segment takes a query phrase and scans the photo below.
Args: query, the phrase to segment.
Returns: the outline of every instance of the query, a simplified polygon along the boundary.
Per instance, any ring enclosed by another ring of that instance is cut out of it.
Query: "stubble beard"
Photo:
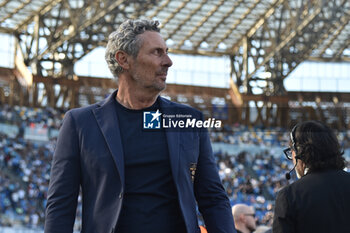
[[[132,74],[131,73],[131,77],[134,81],[136,83],[140,86],[147,89],[159,92],[163,91],[166,87],[166,83],[165,81],[161,81],[157,82],[159,80],[155,79],[157,81],[155,82],[150,83],[152,84],[148,84],[144,81],[143,76],[143,75],[136,72]]]

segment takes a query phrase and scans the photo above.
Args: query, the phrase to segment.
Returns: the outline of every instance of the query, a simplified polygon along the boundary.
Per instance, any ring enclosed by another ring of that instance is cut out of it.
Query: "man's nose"
[[[163,62],[164,67],[165,66],[170,67],[174,64],[173,63],[168,54],[165,54]]]

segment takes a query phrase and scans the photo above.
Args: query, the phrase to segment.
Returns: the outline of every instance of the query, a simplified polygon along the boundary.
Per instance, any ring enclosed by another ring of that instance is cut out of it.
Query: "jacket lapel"
[[[124,185],[124,155],[119,128],[118,117],[116,113],[114,102],[117,91],[114,91],[106,100],[101,103],[99,107],[93,110],[94,114],[111,153],[115,163],[121,179],[121,183]],[[179,159],[180,134],[177,130],[173,130],[165,129],[165,132],[167,140],[171,167],[174,180],[175,184],[177,183],[179,167]],[[159,98],[161,110],[163,114],[176,114],[174,107],[171,107],[167,100],[162,99],[164,98]]]
[[[180,133],[176,131],[178,130],[169,129],[165,129],[165,132],[167,140],[171,167],[172,171],[173,177],[175,184],[177,184],[178,175],[179,167],[179,149],[180,143],[179,141],[180,137]],[[159,98],[160,100],[160,105],[162,113],[170,115],[171,114],[176,114],[174,107],[165,100],[163,98]]]
[[[99,126],[105,139],[113,158],[119,174],[121,181],[121,183],[124,187],[124,156],[120,133],[119,129],[119,124],[118,119],[115,108],[115,98],[117,91],[113,92],[105,101],[101,103],[101,106],[93,110],[94,113]]]

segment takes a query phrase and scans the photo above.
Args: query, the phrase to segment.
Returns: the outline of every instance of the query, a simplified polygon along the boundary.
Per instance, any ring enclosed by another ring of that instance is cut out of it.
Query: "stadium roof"
[[[96,47],[105,45],[109,34],[113,31],[127,18],[147,18],[156,19],[161,22],[162,32],[172,53],[221,56],[228,55],[231,60],[232,74],[238,87],[243,86],[245,92],[249,94],[252,82],[263,80],[273,84],[265,84],[265,92],[272,85],[271,93],[283,93],[283,79],[294,70],[296,66],[305,60],[342,61],[350,61],[350,0],[297,0],[142,0],[124,1],[120,0],[1,0],[0,5],[0,31],[15,35],[26,66],[31,66],[33,73],[45,76],[72,75],[74,63]],[[269,74],[263,78],[259,73]]]
[[[316,47],[312,53],[312,58],[326,58],[335,57],[339,59],[350,58],[350,51],[345,51],[350,45],[350,2],[343,0],[326,1],[320,0],[309,1],[279,0],[203,0],[121,1],[96,0],[92,1],[72,0],[3,0],[0,4],[0,31],[14,34],[35,33],[35,20],[40,20],[39,26],[42,30],[39,36],[47,40],[48,48],[38,55],[40,56],[54,50],[69,40],[78,42],[78,38],[97,36],[89,41],[85,41],[93,46],[106,43],[106,37],[112,31],[126,18],[146,17],[158,19],[162,24],[164,34],[167,39],[172,51],[180,53],[205,54],[234,54],[246,37],[251,38],[255,35],[265,43],[275,38],[286,44],[301,33],[318,33],[317,28],[307,28],[309,24],[320,28],[329,23],[329,27],[324,27],[324,38]],[[271,45],[277,45],[284,46],[275,41]],[[102,32],[104,36],[99,36]],[[259,38],[259,34],[264,38]]]

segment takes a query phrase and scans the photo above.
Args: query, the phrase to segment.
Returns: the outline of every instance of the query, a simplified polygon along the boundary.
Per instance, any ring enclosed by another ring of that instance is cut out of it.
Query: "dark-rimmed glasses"
[[[243,214],[246,216],[252,216],[254,219],[256,215],[254,214],[256,213],[250,213],[252,214]]]
[[[292,149],[293,148],[289,147],[283,150],[283,151],[285,155],[288,160],[292,160]]]

